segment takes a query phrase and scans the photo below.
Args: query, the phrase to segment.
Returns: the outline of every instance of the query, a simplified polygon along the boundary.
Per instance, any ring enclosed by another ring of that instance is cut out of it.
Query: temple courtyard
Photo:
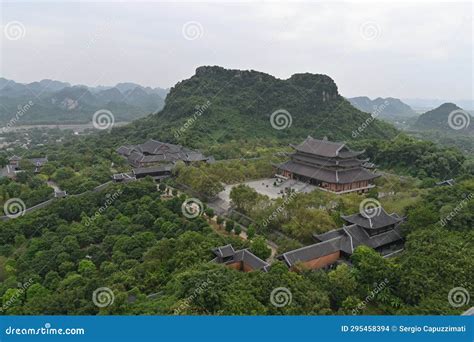
[[[316,189],[317,187],[303,182],[291,179],[283,182],[279,182],[278,178],[272,177],[274,178],[269,178],[246,182],[234,184],[226,185],[224,190],[217,195],[222,208],[227,210],[230,206],[230,193],[232,188],[240,184],[244,184],[252,188],[257,192],[263,195],[267,196],[271,199],[275,199],[283,196],[285,190],[292,189],[292,191],[307,193],[312,191]],[[276,183],[278,185],[273,185]]]

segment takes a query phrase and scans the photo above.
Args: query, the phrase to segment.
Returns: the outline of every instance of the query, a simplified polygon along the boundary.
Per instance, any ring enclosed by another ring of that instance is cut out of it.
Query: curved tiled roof
[[[363,215],[361,213],[345,216],[341,216],[344,220],[352,224],[355,224],[364,228],[369,229],[378,229],[387,226],[395,224],[403,220],[397,214],[387,214],[385,210],[381,207],[373,209],[372,208],[373,212]]]
[[[309,136],[302,142],[302,143],[296,146],[293,146],[296,150],[302,152],[321,156],[326,157],[333,157],[348,158],[357,156],[365,151],[351,151],[344,143],[338,142],[332,142],[327,140],[323,140],[315,139]]]
[[[242,250],[240,250],[235,252],[234,259],[234,261],[241,261],[245,264],[249,266],[254,270],[257,270],[266,268],[269,264],[252,253],[246,249]]]
[[[138,175],[154,173],[161,172],[171,172],[173,165],[169,164],[164,164],[166,165],[160,165],[156,166],[139,168],[135,168],[132,170],[134,175]]]
[[[227,260],[226,259],[225,264],[232,264],[237,262],[241,262],[253,270],[260,270],[267,271],[270,265],[270,264],[255,255],[247,249],[244,249],[235,251],[232,245],[230,244],[215,248],[211,251],[219,258],[231,258]],[[217,258],[212,261],[218,262]]]
[[[191,150],[182,146],[158,141],[151,139],[142,144],[131,146],[122,146],[117,149],[117,153],[118,153],[128,158],[129,162],[133,164],[142,163],[157,163],[165,161],[166,162],[176,162],[181,160],[190,162],[199,161],[205,161],[209,159],[200,152]]]
[[[349,255],[353,253],[354,249],[361,245],[365,245],[375,249],[402,240],[401,229],[399,225],[395,226],[394,228],[376,235],[369,236],[365,228],[356,224],[341,227],[321,234],[312,234],[317,243],[284,253],[277,258],[285,261],[289,267],[293,266],[296,262],[304,262],[319,258],[333,253],[339,251],[345,252]],[[396,214],[386,215],[390,217],[397,223],[403,220]]]
[[[320,257],[334,253],[341,250],[341,236],[335,238],[322,242],[307,246],[294,250],[285,253],[278,257],[280,260],[284,260],[290,268],[298,262],[304,262],[319,258]]]
[[[372,236],[369,236],[365,230],[365,229],[357,225],[346,226],[345,229],[346,233],[349,234],[352,239],[352,245],[354,249],[361,245],[365,245],[375,249],[382,246],[393,242],[402,239],[400,227],[396,227],[386,232]]]
[[[216,256],[222,257],[225,258],[234,255],[235,253],[233,246],[231,244],[227,244],[229,245],[222,246],[214,249],[213,251]]]
[[[357,168],[338,170],[331,170],[326,168],[310,166],[292,161],[287,161],[287,162],[277,165],[278,168],[284,170],[303,176],[320,180],[324,182],[331,183],[347,184],[359,181],[371,180],[380,176],[361,167]]]
[[[398,227],[383,233],[372,236],[368,235],[364,228],[356,225],[352,225],[313,236],[320,242],[291,251],[285,253],[278,257],[280,260],[284,260],[290,268],[297,262],[304,262],[316,259],[333,253],[339,251],[345,252],[349,255],[353,253],[354,249],[361,245],[365,245],[374,249],[398,241],[402,239],[400,228]]]
[[[291,159],[295,161],[310,165],[319,166],[326,167],[324,166],[333,167],[342,167],[359,166],[363,163],[368,161],[368,159],[362,160],[355,158],[347,159],[329,158],[317,156],[310,156],[297,152],[290,155]]]

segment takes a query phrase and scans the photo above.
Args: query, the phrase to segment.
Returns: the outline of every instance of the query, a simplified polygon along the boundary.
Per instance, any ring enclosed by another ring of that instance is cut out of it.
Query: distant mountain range
[[[444,103],[444,104],[419,116],[418,120],[414,123],[414,128],[421,130],[441,130],[439,131],[466,133],[474,131],[474,119],[471,114],[459,107],[455,104],[451,103]]]
[[[415,110],[419,111],[422,110],[430,110],[440,106],[445,103],[455,102],[459,106],[466,110],[470,111],[474,110],[474,100],[466,99],[461,99],[453,101],[454,100],[438,99],[431,99],[409,98],[404,98],[403,101],[409,105]]]
[[[408,105],[402,102],[400,99],[388,97],[389,98],[383,98],[379,97],[373,100],[368,97],[362,96],[347,99],[353,106],[362,111],[373,114],[373,116],[378,116],[381,118],[406,117],[412,117],[417,115],[415,111]]]
[[[167,95],[168,89],[146,87],[133,83],[120,83],[112,87],[101,86],[95,87],[89,87],[81,85],[72,85],[68,83],[52,80],[43,80],[26,84],[19,83],[0,77],[0,123],[4,124],[9,122],[16,117],[20,117],[16,125],[27,124],[82,123],[91,122],[93,114],[100,109],[110,110],[114,115],[115,121],[130,121],[160,111],[164,105],[164,99]]]

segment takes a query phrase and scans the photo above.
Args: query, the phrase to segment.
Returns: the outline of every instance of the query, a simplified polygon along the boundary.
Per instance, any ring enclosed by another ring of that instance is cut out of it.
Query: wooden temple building
[[[402,251],[404,243],[400,226],[404,219],[395,213],[389,214],[381,207],[373,209],[377,215],[355,214],[342,217],[346,223],[342,228],[332,230],[322,234],[312,234],[316,243],[281,254],[277,258],[285,263],[291,270],[308,269],[327,269],[342,263],[350,263],[350,257],[358,246],[364,245],[374,249],[384,257],[389,257]],[[259,258],[246,249],[236,251],[231,244],[212,249],[215,258],[211,262],[222,264],[230,268],[246,272],[257,270],[267,272],[271,264]]]
[[[244,249],[235,251],[232,245],[229,244],[224,246],[219,247],[212,250],[216,257],[211,261],[218,263],[223,264],[228,267],[234,269],[245,272],[248,272],[256,270],[260,270],[265,272],[269,269],[270,264],[256,256],[247,249]]]
[[[369,170],[375,166],[369,163],[367,158],[363,160],[358,158],[365,151],[353,151],[347,147],[345,143],[335,142],[331,142],[326,139],[320,140],[309,137],[298,145],[290,145],[294,148],[295,152],[290,155],[290,160],[281,164],[274,164],[276,171],[276,177],[284,179],[293,179],[305,182],[316,186],[324,190],[340,194],[351,192],[366,192],[373,187],[372,180],[380,176]]]
[[[179,161],[182,161],[186,164],[190,164],[196,162],[209,162],[213,161],[213,158],[204,156],[201,152],[192,150],[185,147],[151,139],[142,144],[126,146],[122,146],[117,149],[117,153],[125,157],[132,166],[138,168],[143,168],[153,166],[159,164],[173,164]]]
[[[114,174],[112,177],[115,182],[125,182],[134,180],[148,176],[152,177],[158,181],[171,176],[173,167],[177,162],[181,161],[188,165],[196,163],[205,162],[210,163],[214,161],[213,157],[206,157],[201,152],[192,150],[185,147],[151,139],[142,144],[119,147],[116,152],[125,158],[133,168],[132,173],[126,173]]]
[[[377,215],[370,217],[367,215],[357,214],[341,217],[348,223],[341,228],[321,234],[312,234],[317,243],[287,252],[277,257],[280,260],[284,261],[289,268],[294,268],[300,265],[309,269],[315,269],[326,268],[332,265],[341,262],[348,262],[349,258],[358,246],[363,245],[370,247],[377,251],[386,257],[399,252],[403,249],[403,240],[400,229],[400,224],[404,220],[395,213],[389,214],[381,207],[377,209]]]

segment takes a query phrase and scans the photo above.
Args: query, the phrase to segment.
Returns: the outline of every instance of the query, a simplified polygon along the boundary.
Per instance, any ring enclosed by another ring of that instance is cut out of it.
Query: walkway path
[[[62,191],[59,187],[54,181],[50,180],[49,181],[48,179],[47,184],[49,187],[53,188],[54,192],[57,193],[55,192],[60,192]]]
[[[32,207],[24,209],[24,214],[43,208],[49,205],[59,198],[55,197],[40,203]],[[109,186],[109,185],[113,183],[112,181],[108,181],[108,182],[102,184],[98,186],[91,190],[84,191],[84,192],[79,194],[73,195],[71,196],[77,197],[81,196],[86,193],[89,192],[97,192],[102,190]],[[10,219],[12,218],[6,215],[0,217],[0,221],[5,221]],[[54,183],[50,185],[48,181],[48,186],[52,186],[53,190],[55,185],[60,191],[60,188],[55,184]]]
[[[268,248],[270,248],[271,252],[271,254],[267,261],[269,262],[273,261],[277,253],[278,245],[272,241],[266,239],[266,243]],[[223,235],[230,235],[233,233],[227,233],[224,229],[219,227],[216,222],[214,217],[211,221],[210,225],[218,234]],[[235,225],[239,225],[241,228],[241,232],[239,235],[240,238],[244,240],[248,240],[247,231],[247,227],[244,226],[237,222],[235,222]]]

